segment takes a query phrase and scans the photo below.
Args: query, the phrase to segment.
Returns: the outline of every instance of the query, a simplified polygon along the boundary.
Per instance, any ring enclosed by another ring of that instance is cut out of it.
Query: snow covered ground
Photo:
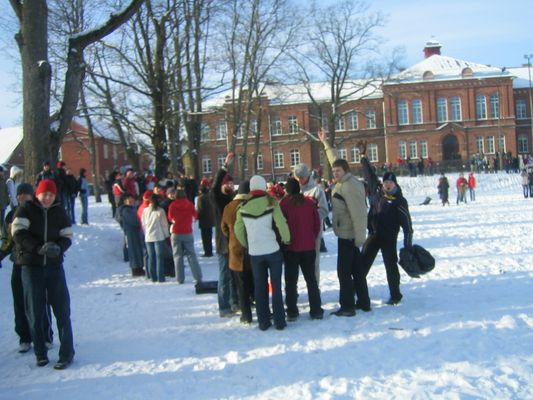
[[[336,240],[331,230],[326,233],[327,253],[322,254],[321,290],[326,316],[321,322],[308,319],[307,297],[304,280],[300,278],[300,320],[290,323],[285,331],[259,331],[255,323],[250,326],[241,325],[238,318],[222,319],[218,317],[216,294],[195,295],[188,268],[186,284],[179,286],[173,281],[155,285],[143,278],[130,278],[127,264],[121,260],[122,233],[110,216],[108,203],[91,203],[89,215],[91,226],[74,226],[75,242],[68,252],[65,267],[72,300],[72,317],[76,353],[75,362],[66,371],[54,371],[51,366],[57,358],[57,342],[49,354],[52,364],[43,368],[36,367],[33,353],[17,353],[18,338],[14,332],[10,282],[11,264],[5,259],[0,274],[0,399],[286,399],[427,399],[529,399],[533,398],[533,199],[523,199],[518,175],[478,175],[477,201],[455,206],[455,190],[450,191],[451,207],[441,207],[435,190],[437,177],[398,178],[410,205],[415,230],[414,241],[430,250],[438,261],[435,270],[420,279],[411,279],[402,271],[403,302],[397,307],[385,306],[388,293],[382,259],[378,256],[369,276],[373,312],[357,314],[355,318],[339,318],[328,314],[337,307]],[[218,267],[215,259],[200,259],[206,279],[216,279]],[[418,206],[427,195],[434,199],[428,206]],[[200,234],[195,232],[197,251],[201,253]],[[452,187],[457,175],[452,173],[449,177]]]

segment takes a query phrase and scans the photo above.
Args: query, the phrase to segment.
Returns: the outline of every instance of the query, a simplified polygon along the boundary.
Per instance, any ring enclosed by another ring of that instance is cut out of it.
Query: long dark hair
[[[289,199],[290,203],[294,206],[300,206],[304,203],[305,199],[304,195],[300,191],[300,186],[298,181],[294,178],[289,178],[285,186],[285,190]]]
[[[150,197],[150,206],[152,210],[158,210],[160,206],[160,199],[159,195],[155,194],[152,194]]]

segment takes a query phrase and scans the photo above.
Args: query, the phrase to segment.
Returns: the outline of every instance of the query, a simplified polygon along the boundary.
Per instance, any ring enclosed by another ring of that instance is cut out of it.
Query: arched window
[[[420,124],[423,122],[422,107],[422,101],[419,99],[414,99],[412,102],[412,120],[413,124]]]
[[[454,96],[450,99],[451,113],[451,120],[454,121],[460,121],[462,118],[461,104],[461,100],[459,96]]]
[[[439,97],[438,99],[437,97],[437,122],[445,122],[448,120],[447,105],[447,99],[443,97]]]
[[[486,119],[487,117],[486,102],[486,97],[482,95],[478,95],[476,98],[476,118],[479,119]]]
[[[500,117],[500,105],[498,92],[490,96],[490,100],[491,116],[492,118],[496,119]]]
[[[409,123],[408,108],[408,104],[406,100],[400,100],[397,105],[398,115],[398,124],[401,125],[406,125]]]

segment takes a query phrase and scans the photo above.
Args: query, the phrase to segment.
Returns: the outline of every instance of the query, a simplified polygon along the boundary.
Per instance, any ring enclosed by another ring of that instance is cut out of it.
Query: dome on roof
[[[428,70],[424,72],[422,77],[424,81],[425,80],[430,80],[434,79],[434,75],[433,72]]]
[[[464,67],[461,72],[461,76],[464,78],[471,77],[473,77],[473,72],[472,68],[468,67]]]
[[[438,47],[442,47],[442,45],[439,41],[434,38],[432,38],[426,42],[425,47],[431,48]]]

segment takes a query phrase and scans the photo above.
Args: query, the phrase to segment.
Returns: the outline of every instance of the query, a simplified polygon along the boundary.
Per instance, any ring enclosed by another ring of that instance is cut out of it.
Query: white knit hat
[[[266,182],[264,178],[262,176],[258,175],[254,175],[250,180],[250,191],[259,190],[265,191],[266,189]]]

